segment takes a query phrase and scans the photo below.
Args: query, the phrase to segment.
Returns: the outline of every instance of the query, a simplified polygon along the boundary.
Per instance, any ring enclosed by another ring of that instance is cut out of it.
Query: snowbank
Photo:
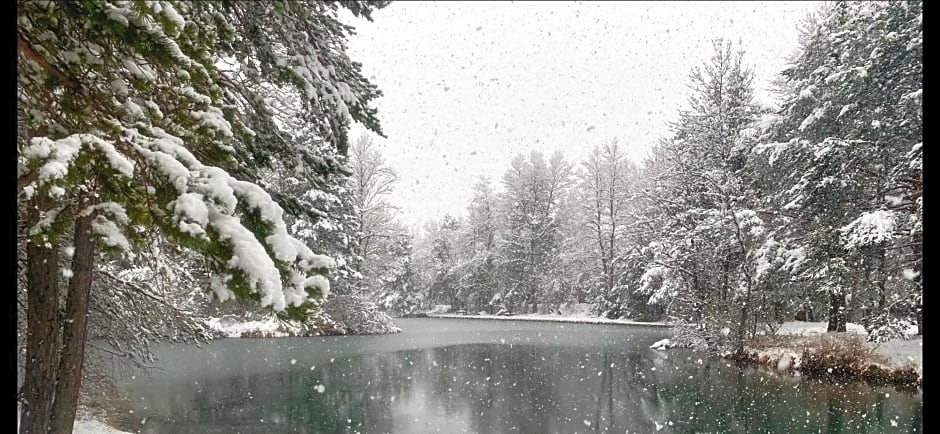
[[[92,416],[84,415],[85,416],[75,420],[73,427],[73,434],[132,434],[127,432],[118,430],[107,425],[101,422]],[[17,427],[16,431],[19,432],[21,420],[21,405],[17,403]],[[79,408],[79,413],[83,413],[82,408]]]
[[[73,429],[73,434],[132,434],[127,432],[118,430],[107,425],[93,418],[91,419],[76,420]]]
[[[872,344],[875,348],[875,353],[884,356],[889,359],[891,368],[898,368],[910,363],[916,364],[919,373],[922,377],[923,355],[923,342],[922,335],[908,340],[893,340],[880,344]]]

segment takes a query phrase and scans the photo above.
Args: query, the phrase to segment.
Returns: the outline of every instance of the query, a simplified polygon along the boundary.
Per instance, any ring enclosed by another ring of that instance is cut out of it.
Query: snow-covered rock
[[[788,354],[783,354],[779,359],[777,365],[777,370],[783,372],[788,371],[791,367],[793,363],[793,358]]]
[[[675,347],[675,344],[671,340],[667,338],[668,339],[663,339],[654,343],[654,344],[650,346],[651,349],[664,351],[664,350]]]

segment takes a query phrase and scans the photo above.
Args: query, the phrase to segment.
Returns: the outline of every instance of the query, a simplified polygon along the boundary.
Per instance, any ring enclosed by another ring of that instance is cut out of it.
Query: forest
[[[689,73],[689,106],[677,108],[678,118],[643,162],[630,161],[616,137],[596,145],[585,161],[566,161],[561,153],[517,155],[501,178],[480,178],[464,216],[443,216],[414,235],[395,224],[393,211],[380,197],[394,186],[395,176],[366,135],[353,144],[354,187],[358,195],[360,238],[357,269],[364,277],[351,291],[364,294],[392,312],[406,313],[440,303],[466,312],[508,313],[553,312],[564,303],[591,303],[594,313],[608,318],[674,319],[688,343],[714,350],[743,345],[746,338],[786,320],[827,321],[831,331],[845,331],[847,321],[863,323],[873,340],[887,340],[922,322],[922,170],[922,37],[919,10],[910,4],[839,2],[801,22],[801,45],[774,84],[780,105],[758,104],[747,56],[728,42],[714,41],[713,55]]]

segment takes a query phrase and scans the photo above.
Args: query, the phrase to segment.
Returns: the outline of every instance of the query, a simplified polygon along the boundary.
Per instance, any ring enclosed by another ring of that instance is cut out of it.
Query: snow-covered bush
[[[450,313],[452,309],[452,305],[435,305],[426,313],[433,314],[443,314]]]
[[[710,354],[725,355],[734,352],[734,347],[733,336],[731,327],[725,326],[717,322],[712,321],[701,323],[694,323],[682,320],[678,320],[673,327],[673,336],[671,339],[672,346],[677,347],[687,347]]]
[[[353,296],[333,296],[324,303],[318,313],[317,322],[331,322],[338,334],[381,334],[396,333],[401,331],[387,314],[379,310],[375,303]]]
[[[423,294],[419,293],[403,293],[388,291],[377,296],[379,308],[392,315],[401,316],[414,313],[420,308],[424,300]]]
[[[909,339],[908,331],[914,324],[910,321],[887,314],[880,314],[874,315],[864,319],[863,323],[868,334],[867,340],[870,342],[882,343],[894,339]]]

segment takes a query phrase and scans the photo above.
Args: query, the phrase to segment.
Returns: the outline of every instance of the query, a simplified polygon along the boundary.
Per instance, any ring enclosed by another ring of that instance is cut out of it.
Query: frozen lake
[[[836,385],[784,377],[758,370],[741,368],[685,350],[655,351],[647,347],[669,334],[667,329],[650,327],[446,319],[398,319],[402,332],[396,335],[343,337],[217,340],[203,347],[170,345],[158,347],[160,369],[148,376],[137,373],[121,376],[120,387],[134,399],[134,417],[143,433],[307,433],[334,432],[453,433],[720,432],[857,433],[922,432],[922,395],[860,384]]]

